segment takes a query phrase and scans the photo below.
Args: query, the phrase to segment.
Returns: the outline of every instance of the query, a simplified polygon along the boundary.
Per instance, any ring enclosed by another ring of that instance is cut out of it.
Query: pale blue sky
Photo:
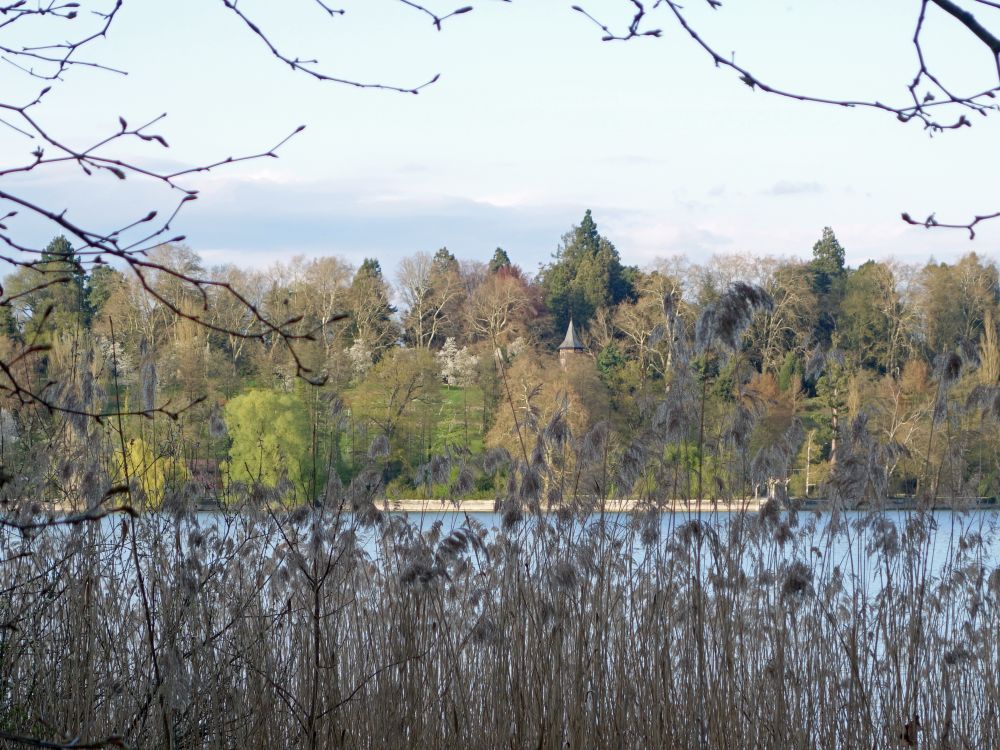
[[[664,38],[609,44],[568,2],[549,0],[484,1],[437,32],[418,14],[389,0],[346,0],[347,16],[327,20],[312,2],[241,2],[240,7],[271,29],[275,42],[295,56],[316,57],[329,74],[410,86],[441,72],[441,81],[416,96],[324,85],[280,65],[221,4],[195,0],[139,0],[127,6],[112,37],[89,55],[131,71],[128,77],[73,71],[41,112],[78,145],[114,127],[119,113],[134,123],[166,111],[170,115],[160,129],[173,148],[128,146],[126,154],[185,164],[261,150],[303,123],[307,129],[272,159],[234,166],[188,182],[203,193],[175,226],[208,261],[263,265],[294,254],[338,254],[356,263],[369,254],[391,269],[404,254],[447,246],[460,257],[486,260],[498,244],[529,271],[549,258],[561,235],[589,208],[626,263],[644,265],[676,253],[697,261],[714,252],[807,256],[825,224],[833,227],[855,265],[871,257],[918,261],[955,258],[970,250],[998,258],[1000,223],[985,226],[974,243],[962,234],[908,227],[898,219],[901,211],[952,219],[1000,208],[997,137],[1000,120],[975,118],[975,127],[930,138],[917,124],[902,125],[887,114],[796,103],[753,92],[729,73],[717,69],[664,14],[657,18]],[[787,0],[783,2],[729,2],[714,14],[692,0],[689,10],[713,42],[770,83],[833,97],[873,97],[903,102],[914,65],[910,39],[918,4],[912,0]],[[136,181],[124,196],[114,180],[86,180],[69,172],[34,176],[19,187],[113,225],[145,212],[163,193]],[[993,86],[988,56],[948,19],[933,19],[926,42],[931,59],[971,89]],[[622,0],[595,0],[585,6],[604,19],[627,25],[630,5]],[[0,134],[0,156],[6,164],[32,147],[7,132]],[[5,87],[20,85],[13,70],[4,70]]]

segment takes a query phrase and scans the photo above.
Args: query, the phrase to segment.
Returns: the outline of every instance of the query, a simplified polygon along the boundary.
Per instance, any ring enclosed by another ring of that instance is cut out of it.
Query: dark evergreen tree
[[[98,318],[104,306],[118,287],[126,282],[124,275],[109,265],[97,265],[92,270],[87,279],[86,294],[87,305],[93,318]]]
[[[373,277],[382,279],[382,272],[380,262],[376,259],[366,257],[356,273],[355,280],[361,277]]]
[[[85,292],[86,282],[86,272],[66,237],[60,236],[52,240],[33,265],[23,267],[5,280],[7,296],[17,298],[15,305],[15,315],[21,325],[26,340],[40,341],[48,340],[52,335],[88,326],[90,321],[90,311]]]
[[[841,436],[842,420],[846,415],[848,391],[852,370],[841,351],[835,348],[829,353],[822,373],[816,382],[816,392],[819,404],[824,408],[818,413],[816,421],[821,425],[818,437],[820,445],[828,446],[828,452],[825,456],[834,465],[838,459],[838,442]]]
[[[457,258],[445,247],[441,247],[435,254],[433,259],[434,271],[437,274],[446,273],[451,271],[458,272],[460,267]]]
[[[20,337],[16,319],[9,305],[0,306],[0,342],[5,337],[11,340],[18,340]]]
[[[43,270],[48,274],[66,280],[52,285],[48,290],[53,310],[52,324],[57,330],[69,330],[78,326],[89,324],[90,312],[86,297],[86,272],[68,240],[60,235],[51,241],[41,256]]]
[[[371,351],[374,361],[378,361],[386,350],[395,343],[399,335],[398,327],[392,318],[397,309],[390,304],[390,294],[388,285],[383,277],[379,261],[371,258],[366,258],[356,273],[352,281],[349,297],[349,303],[352,322],[351,329],[352,340],[361,340]]]
[[[845,265],[845,252],[831,228],[824,227],[821,238],[813,245],[813,259],[810,265],[813,276],[813,290],[817,296],[819,305],[818,318],[814,331],[814,338],[826,347],[830,344],[832,334],[836,330],[840,304],[842,299],[847,272]]]
[[[812,267],[815,275],[817,292],[827,292],[834,282],[845,275],[845,252],[831,228],[824,227],[821,238],[813,245],[813,256]]]
[[[504,268],[508,268],[511,267],[512,263],[507,253],[501,247],[497,247],[488,265],[488,269],[489,273],[493,274]]]
[[[545,301],[553,316],[553,336],[562,337],[571,318],[582,327],[586,325],[598,308],[614,306],[625,300],[634,300],[637,269],[623,267],[618,252],[611,242],[599,234],[589,208],[579,225],[566,234],[551,263],[542,269],[540,281],[545,295]]]

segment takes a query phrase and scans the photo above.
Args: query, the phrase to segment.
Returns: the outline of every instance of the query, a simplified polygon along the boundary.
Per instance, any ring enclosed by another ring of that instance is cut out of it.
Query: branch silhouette
[[[581,5],[571,7],[603,31],[602,42],[629,41],[643,37],[662,38],[663,30],[659,27],[647,27],[655,12],[662,9],[693,43],[707,55],[715,66],[733,72],[742,83],[756,91],[801,102],[840,107],[873,110],[891,115],[903,123],[918,122],[931,134],[971,127],[970,115],[988,116],[998,111],[997,97],[1000,92],[1000,37],[991,31],[967,8],[952,0],[918,0],[912,40],[917,66],[912,79],[904,85],[907,100],[902,103],[889,103],[877,99],[828,97],[805,91],[787,88],[765,79],[748,66],[736,62],[735,53],[726,56],[710,41],[699,25],[692,21],[684,5],[674,0],[655,0],[651,3],[638,0],[622,0],[632,7],[633,14],[625,30],[617,32]],[[996,85],[966,93],[956,93],[954,84],[946,81],[927,60],[923,42],[927,29],[928,8],[932,7],[966,29],[988,54]],[[966,221],[941,222],[930,216],[926,221],[914,221],[904,212],[903,221],[931,228],[964,229],[974,238],[976,225],[1000,216],[1000,212],[986,212]],[[991,0],[974,0],[995,24],[1000,19],[1000,4]],[[723,0],[704,0],[711,9],[723,11]]]

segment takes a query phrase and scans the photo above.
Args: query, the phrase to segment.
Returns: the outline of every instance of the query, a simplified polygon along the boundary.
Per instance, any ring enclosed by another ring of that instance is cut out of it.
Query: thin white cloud
[[[783,196],[797,195],[818,194],[826,192],[826,188],[818,182],[810,181],[799,182],[793,181],[780,180],[762,192],[766,195],[774,196],[778,197]]]

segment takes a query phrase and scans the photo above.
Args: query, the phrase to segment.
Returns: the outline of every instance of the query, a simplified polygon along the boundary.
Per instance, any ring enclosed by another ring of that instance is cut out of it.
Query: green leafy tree
[[[409,349],[394,348],[373,368],[348,398],[355,421],[372,425],[374,434],[381,434],[389,445],[391,460],[401,465],[411,465],[428,460],[427,452],[432,438],[434,416],[440,401],[441,388],[440,367],[434,355],[426,349],[413,348]]]
[[[603,381],[607,385],[613,388],[619,383],[620,377],[620,372],[625,366],[627,361],[623,355],[620,348],[616,342],[611,342],[600,351],[596,359],[597,367]]]
[[[77,326],[89,324],[90,312],[86,296],[86,272],[68,240],[62,235],[52,241],[41,255],[42,265],[46,273],[66,278],[67,282],[55,285],[47,291],[54,308],[52,325],[58,330],[69,330]]]
[[[127,483],[132,492],[139,491],[143,497],[146,507],[159,508],[162,503],[167,486],[177,485],[187,479],[188,473],[182,462],[171,456],[157,454],[149,444],[141,438],[134,438],[127,441],[124,446],[124,452],[120,451],[115,454],[114,471],[112,479],[115,483]]]
[[[848,276],[845,284],[838,328],[844,348],[852,353],[862,367],[878,371],[881,375],[899,366],[902,353],[894,327],[900,316],[901,305],[891,270],[883,264],[869,260]]]
[[[10,306],[2,306],[0,309],[0,337],[9,343],[18,338],[19,334],[17,320]]]
[[[232,441],[226,468],[229,480],[275,487],[283,477],[300,488],[310,473],[310,448],[311,440],[309,411],[297,394],[258,389],[252,389],[230,400],[224,407],[224,419]]]

